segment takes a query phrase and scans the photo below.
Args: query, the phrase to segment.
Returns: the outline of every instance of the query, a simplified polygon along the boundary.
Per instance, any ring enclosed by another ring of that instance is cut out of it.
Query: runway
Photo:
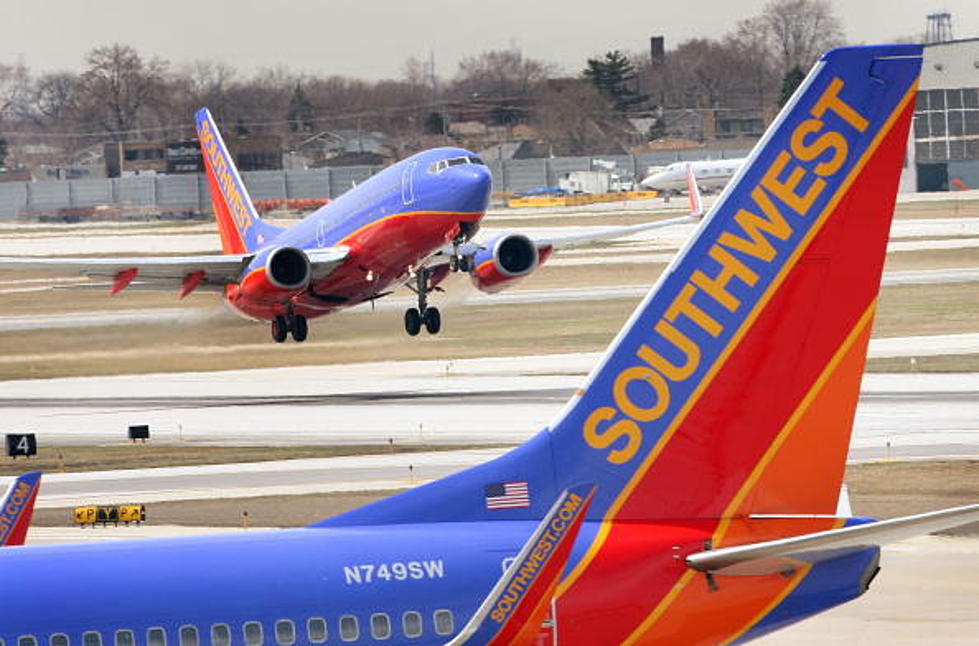
[[[202,323],[222,317],[233,317],[233,313],[225,308],[189,306],[146,309],[119,309],[23,316],[0,316],[0,333],[40,329],[59,329],[149,324],[168,322],[185,324]],[[517,289],[496,294],[488,294],[472,289],[463,298],[452,302],[454,307],[481,307],[566,302],[579,302],[633,299],[637,300],[649,293],[650,285],[636,285],[596,286],[541,289]],[[885,273],[882,284],[886,286],[940,284],[952,284],[979,282],[979,268],[961,268],[893,271]],[[343,311],[340,315],[369,314],[375,311],[401,311],[414,305],[414,299],[406,297],[397,297],[359,305]],[[26,290],[43,291],[51,288],[36,285],[37,281],[31,280],[32,287],[0,288],[0,294]],[[583,258],[581,264],[602,263],[603,258]]]

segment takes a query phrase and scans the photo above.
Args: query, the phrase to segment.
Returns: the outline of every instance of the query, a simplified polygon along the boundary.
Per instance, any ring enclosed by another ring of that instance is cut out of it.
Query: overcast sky
[[[731,30],[738,20],[759,14],[768,0],[414,0],[3,0],[0,27],[0,63],[21,60],[34,71],[81,70],[86,51],[101,45],[117,42],[133,45],[142,55],[163,57],[176,65],[198,59],[221,60],[248,74],[262,68],[283,65],[300,72],[335,74],[373,79],[400,77],[406,57],[427,58],[433,51],[439,76],[452,77],[460,58],[486,50],[518,46],[525,55],[557,63],[567,73],[578,73],[587,57],[613,49],[646,52],[650,35],[665,35],[668,49],[691,37],[719,37]],[[942,10],[951,12],[955,38],[979,37],[979,2],[975,0],[834,0],[850,42],[880,42],[924,32],[926,14]]]

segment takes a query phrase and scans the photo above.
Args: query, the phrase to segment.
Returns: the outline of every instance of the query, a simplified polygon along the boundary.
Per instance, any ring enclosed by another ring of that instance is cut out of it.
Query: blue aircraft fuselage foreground
[[[863,594],[877,572],[880,543],[979,519],[979,505],[877,522],[838,513],[841,484],[920,70],[921,46],[897,45],[833,49],[817,64],[685,247],[634,313],[581,389],[545,430],[498,459],[301,529],[201,538],[0,550],[0,646],[244,646],[334,643],[488,645],[718,644],[747,641]]]
[[[108,279],[111,294],[127,289],[176,290],[181,299],[196,290],[218,291],[236,311],[252,319],[270,321],[273,340],[283,342],[290,333],[296,342],[307,339],[309,319],[381,298],[406,285],[417,294],[417,306],[405,309],[404,328],[413,337],[423,328],[433,335],[442,329],[439,308],[429,305],[428,296],[451,272],[466,272],[479,290],[493,293],[517,283],[540,267],[557,248],[624,236],[693,219],[686,216],[636,225],[601,228],[582,233],[536,238],[517,232],[504,232],[482,241],[474,239],[490,199],[491,175],[483,161],[466,149],[447,147],[424,151],[390,166],[287,229],[264,221],[258,214],[210,112],[205,107],[196,114],[198,136],[222,247],[222,255],[115,258],[0,258],[0,268],[79,273],[94,279]]]

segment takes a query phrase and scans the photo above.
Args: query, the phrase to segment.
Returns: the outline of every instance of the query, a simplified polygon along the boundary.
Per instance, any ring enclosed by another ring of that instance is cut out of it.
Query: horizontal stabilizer
[[[541,623],[546,615],[559,579],[564,569],[595,489],[594,485],[580,485],[563,491],[530,538],[462,630],[447,646],[460,646],[464,644],[528,646],[536,642]]]
[[[700,552],[688,556],[686,562],[691,568],[701,571],[725,574],[767,574],[792,569],[797,562],[814,563],[838,556],[842,551],[876,546],[973,522],[979,521],[979,504],[965,506],[781,539]]]
[[[40,485],[41,472],[33,471],[17,477],[0,503],[0,546],[16,546],[24,544]]]

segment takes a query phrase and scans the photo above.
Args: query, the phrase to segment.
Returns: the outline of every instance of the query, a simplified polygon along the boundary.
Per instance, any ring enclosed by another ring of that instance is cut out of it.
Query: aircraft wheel
[[[308,325],[306,317],[299,315],[294,317],[292,329],[292,334],[294,341],[299,342],[305,341],[308,335]]]
[[[422,323],[421,313],[415,308],[410,308],[405,311],[404,320],[405,331],[411,336],[415,336],[419,334]]]
[[[441,325],[441,318],[439,310],[434,307],[430,307],[425,310],[424,317],[424,324],[426,329],[429,334],[436,334],[440,331]]]
[[[271,327],[271,332],[273,340],[277,343],[281,343],[285,341],[288,333],[288,329],[286,321],[283,316],[277,316],[272,320]]]

